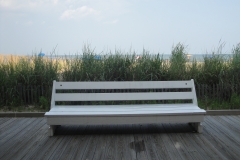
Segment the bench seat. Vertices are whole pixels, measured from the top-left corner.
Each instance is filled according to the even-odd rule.
[[[141,105],[95,105],[89,106],[91,105],[79,106],[57,106],[53,108],[48,112],[47,111],[45,115],[46,117],[55,116],[122,116],[129,115],[133,116],[140,115],[172,115],[181,114],[185,115],[190,114],[205,114],[205,110],[201,109],[197,106],[195,106],[191,104],[143,104],[145,105],[139,104]]]

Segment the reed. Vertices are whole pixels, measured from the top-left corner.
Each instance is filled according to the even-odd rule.
[[[35,53],[31,56],[0,56],[0,86],[3,86],[0,90],[1,97],[0,102],[0,106],[9,105],[14,101],[25,101],[18,97],[19,95],[24,93],[14,92],[14,88],[19,85],[28,86],[44,86],[50,90],[40,94],[42,102],[44,97],[48,100],[50,100],[51,93],[50,95],[53,80],[68,81],[157,81],[180,80],[185,80],[194,79],[196,85],[202,84],[209,85],[216,85],[227,86],[226,92],[231,93],[228,98],[224,99],[230,102],[233,94],[236,98],[240,93],[236,88],[240,86],[240,44],[238,44],[232,49],[231,60],[226,60],[222,55],[220,46],[217,51],[212,51],[212,57],[206,55],[203,62],[198,62],[197,60],[189,61],[186,56],[186,47],[180,43],[173,47],[169,61],[164,60],[162,55],[158,54],[152,55],[149,51],[143,50],[138,59],[136,59],[136,53],[132,52],[126,53],[116,49],[114,53],[110,52],[102,54],[100,59],[96,59],[97,54],[88,46],[84,46],[83,49],[82,54],[77,54],[70,58],[66,56],[61,58],[52,58],[38,57]],[[33,103],[39,104],[39,98],[38,98]],[[204,99],[201,99],[201,104],[204,104]],[[234,102],[238,102],[236,99]]]

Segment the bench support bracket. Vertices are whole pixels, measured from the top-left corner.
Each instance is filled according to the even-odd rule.
[[[53,136],[55,132],[55,129],[60,125],[50,125],[48,131],[49,136]]]
[[[195,123],[189,123],[198,133],[202,133],[203,132],[203,128],[201,123],[199,122]]]

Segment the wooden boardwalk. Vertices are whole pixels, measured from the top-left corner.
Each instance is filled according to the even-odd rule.
[[[187,124],[183,124],[131,125],[105,126],[60,126],[56,131],[56,136],[48,138],[47,131],[46,118],[0,118],[0,160],[15,159],[37,159],[41,160],[52,159],[80,159],[85,160],[100,159],[104,160],[109,159],[122,159],[124,160],[139,159],[147,160],[158,159],[174,160],[179,159],[185,160],[186,159],[200,160],[217,159],[217,160],[224,159],[234,160],[240,159],[240,116],[206,116],[203,125],[203,134],[194,133],[193,129]]]

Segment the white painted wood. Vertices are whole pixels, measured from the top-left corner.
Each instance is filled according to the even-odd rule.
[[[55,125],[99,125],[104,124],[102,125],[119,124],[137,124],[166,123],[180,123],[197,122],[201,122],[203,121],[204,115],[160,115],[162,116],[155,115],[151,116],[145,115],[147,116],[141,115],[138,115],[134,116],[121,116],[117,117],[111,116],[88,116],[90,117],[82,116],[56,116],[48,117],[47,120],[47,124],[50,125],[54,124]]]
[[[193,95],[192,92],[147,92],[145,93],[63,93],[55,94],[55,98],[54,96],[55,101],[117,101],[136,100],[178,100],[189,99],[193,99]]]
[[[101,82],[56,82],[55,87],[57,89],[163,89],[170,88],[168,89],[175,88],[192,88],[192,84],[191,80],[187,81],[127,81]]]
[[[58,125],[50,125],[48,131],[49,136],[53,136],[55,132],[55,130],[57,126]]]
[[[196,106],[185,106],[181,104],[181,105],[177,106],[171,105],[164,106],[166,105],[139,105],[141,106],[135,105],[115,105],[107,106],[98,106],[92,107],[94,106],[87,107],[89,106],[84,106],[79,107],[75,106],[71,107],[71,106],[64,106],[52,109],[44,115],[47,117],[56,115],[57,116],[61,115],[68,116],[80,115],[83,116],[111,116],[138,115],[166,115],[187,114],[192,114],[190,115],[199,114],[205,114],[205,110],[200,109]]]
[[[154,110],[155,113],[156,109],[158,111],[175,111],[180,110],[178,111],[188,110],[195,111],[193,110],[205,112],[204,110],[200,109],[198,108],[200,107],[190,104],[141,104],[139,105],[88,105],[76,106],[72,105],[60,106],[56,106],[49,111],[54,112],[64,112],[68,111],[73,112],[94,112],[92,111],[99,112],[122,112],[120,111],[126,112],[138,110],[142,110],[145,111],[150,110],[148,111]]]
[[[56,84],[56,80],[53,81],[52,95],[51,104],[51,109],[54,105],[55,107],[55,99],[56,89],[55,88]]]
[[[193,103],[194,105],[198,105],[196,93],[195,88],[194,80],[192,79],[191,78],[192,89],[191,87],[192,91],[193,99]]]
[[[198,133],[202,133],[203,132],[203,128],[201,122],[197,123],[197,131]]]
[[[49,132],[49,136],[53,135],[56,127],[56,125],[66,125],[70,124],[83,125],[112,124],[128,124],[151,123],[179,123],[183,122],[186,123],[190,122],[200,134],[203,130],[201,124],[204,118],[206,111],[198,107],[194,81],[190,80],[191,81],[151,81],[145,82],[141,81],[135,82],[132,81],[126,82],[53,82],[53,87],[51,105],[50,111],[45,113],[47,120],[47,124],[50,125]],[[150,104],[128,105],[77,105],[79,106],[68,105],[60,106],[55,104],[56,101],[117,101],[140,100],[179,100],[181,99],[188,99],[192,100],[192,103],[180,104]],[[191,92],[151,92],[105,93],[56,93],[57,89],[63,90],[66,89],[135,89],[165,89],[167,88],[171,89],[190,88]]]

